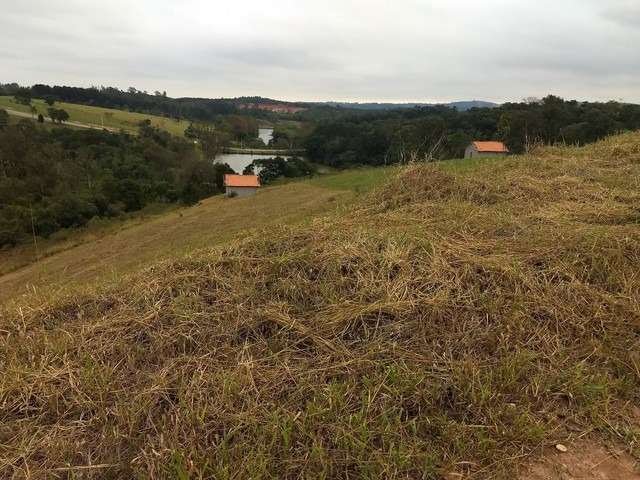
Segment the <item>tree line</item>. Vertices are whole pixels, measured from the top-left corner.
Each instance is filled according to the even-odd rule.
[[[9,125],[7,113],[0,109],[0,246],[17,244],[34,235],[46,237],[60,229],[83,226],[94,217],[111,217],[138,210],[150,203],[167,203],[180,202],[189,204],[223,191],[223,175],[232,171],[229,167],[203,160],[190,141],[175,137],[144,122],[139,129],[139,135],[93,130],[74,130],[66,128],[45,129],[26,119]]]
[[[302,158],[298,157],[294,157],[286,159],[280,156],[272,158],[257,159],[245,167],[242,173],[244,175],[258,175],[262,185],[266,185],[280,178],[294,178],[314,175],[317,170],[313,164]]]
[[[640,106],[615,102],[601,103],[570,101],[554,96],[548,96],[540,100],[532,99],[518,103],[509,103],[493,108],[475,108],[462,112],[443,106],[427,107],[404,110],[357,113],[350,112],[322,111],[305,143],[308,155],[313,161],[337,167],[347,167],[355,165],[381,165],[401,162],[412,159],[431,160],[463,157],[465,148],[474,140],[503,140],[513,153],[523,153],[532,145],[562,143],[580,145],[593,142],[620,131],[640,129]],[[306,112],[307,119],[314,112]]]
[[[0,95],[14,96],[18,98],[49,98],[56,101],[103,107],[157,115],[177,119],[186,119],[196,122],[213,122],[221,115],[246,113],[246,116],[265,119],[274,119],[280,117],[276,113],[257,109],[251,110],[241,109],[240,105],[270,103],[283,103],[278,101],[260,97],[242,97],[233,99],[183,98],[170,98],[165,91],[156,91],[152,93],[132,87],[124,90],[113,87],[95,86],[88,88],[65,86],[51,86],[43,84],[37,84],[30,87],[22,87],[16,83],[0,84]]]

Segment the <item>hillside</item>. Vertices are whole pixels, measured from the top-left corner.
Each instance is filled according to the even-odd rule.
[[[137,132],[139,122],[149,119],[152,125],[182,137],[185,129],[189,126],[189,122],[185,120],[177,120],[149,114],[145,114],[114,109],[62,102],[56,102],[53,108],[62,109],[68,112],[70,116],[70,122],[94,128],[105,128],[117,131],[121,129],[133,133]],[[5,96],[0,96],[0,108],[4,108],[10,111],[19,112],[30,114],[30,106],[16,103],[13,97]],[[41,99],[33,99],[32,104],[43,116],[48,117],[47,109],[50,107]]]
[[[223,244],[156,263],[102,286],[13,298],[1,313],[0,470],[13,479],[58,475],[73,478],[518,478],[549,478],[526,474],[523,465],[550,453],[558,442],[579,451],[580,441],[620,445],[637,458],[640,427],[640,133],[617,136],[585,148],[545,148],[532,155],[499,160],[410,166],[347,208],[331,209],[307,222],[270,221]],[[286,211],[301,202],[277,195],[305,185],[277,187],[258,198]],[[149,243],[173,242],[180,229],[159,229]],[[232,223],[242,226],[256,218],[239,209]],[[94,242],[93,255],[109,256]]]
[[[35,290],[42,293],[98,280],[110,281],[142,265],[184,254],[196,249],[221,244],[253,229],[276,224],[286,224],[309,220],[315,215],[339,208],[353,199],[356,194],[361,193],[384,181],[392,170],[379,168],[347,171],[280,186],[262,188],[258,203],[253,199],[229,200],[219,195],[204,200],[192,207],[183,208],[173,207],[166,213],[141,212],[126,221],[102,220],[92,227],[64,232],[47,240],[39,239],[36,250],[31,242],[12,249],[0,250],[0,301]]]

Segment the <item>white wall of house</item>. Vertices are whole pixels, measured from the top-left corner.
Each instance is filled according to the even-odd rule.
[[[226,186],[226,195],[229,197],[233,196],[236,197],[245,197],[252,196],[256,194],[258,189],[257,187],[234,187]]]
[[[500,152],[479,152],[475,146],[476,145],[470,144],[465,151],[465,158],[479,158],[498,157],[502,157],[506,156],[506,153]]]

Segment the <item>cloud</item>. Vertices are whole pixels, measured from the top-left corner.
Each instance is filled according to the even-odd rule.
[[[98,2],[94,0],[23,0],[4,5],[0,23],[0,81],[56,84],[133,86],[149,90],[167,90],[171,96],[224,96],[259,95],[296,100],[340,100],[441,101],[472,98],[515,101],[527,95],[553,93],[572,98],[604,100],[616,98],[640,102],[640,56],[634,46],[640,44],[640,7],[635,0],[608,0],[605,8],[600,0],[484,0],[300,0],[246,1],[240,2],[201,0],[152,0]]]
[[[615,3],[604,8],[603,13],[603,17],[619,25],[637,30],[640,29],[640,4],[635,0],[626,0],[615,2]]]

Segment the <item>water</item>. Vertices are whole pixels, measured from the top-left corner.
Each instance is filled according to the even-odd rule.
[[[272,128],[259,128],[258,133],[258,138],[259,138],[264,142],[265,146],[269,146],[269,142],[273,139],[273,135],[274,129]]]
[[[277,157],[277,155],[260,155],[238,154],[218,154],[213,162],[218,163],[227,164],[238,174],[242,174],[244,168],[252,163],[255,159],[272,159]],[[286,159],[292,158],[291,157],[279,155],[283,158]]]
[[[276,158],[276,155],[260,154],[256,155],[242,154],[218,154],[213,162],[218,163],[226,163],[238,174],[242,174],[244,168],[252,163],[255,159],[271,159]],[[264,142],[265,146],[268,146],[273,137],[274,128],[259,128],[258,133],[258,137]],[[285,159],[289,159],[291,157],[284,156],[280,156]]]

